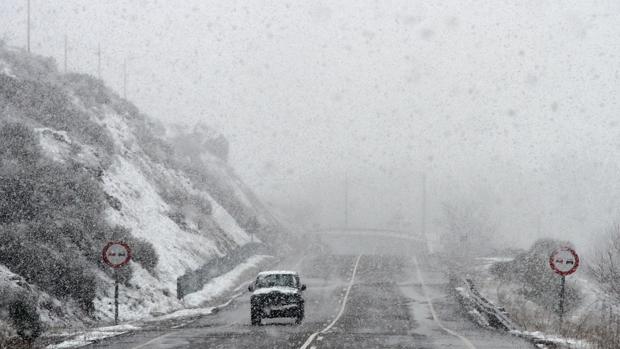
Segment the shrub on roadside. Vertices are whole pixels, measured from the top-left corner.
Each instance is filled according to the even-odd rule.
[[[131,235],[131,231],[125,227],[119,226],[115,226],[112,230],[111,238],[114,240],[119,240],[128,244],[132,252],[132,261],[141,264],[147,271],[153,275],[155,275],[155,271],[159,258],[159,257],[153,245],[149,242],[143,239],[137,238]],[[118,270],[121,282],[127,283],[131,277],[131,268],[126,267]]]
[[[36,306],[36,300],[28,297],[14,296],[8,304],[8,313],[18,335],[25,340],[30,342],[39,337],[42,331],[42,324]]]
[[[129,242],[131,244],[133,259],[136,262],[140,264],[148,271],[153,275],[155,275],[155,270],[159,260],[159,257],[153,245],[149,242],[143,239],[132,238]]]
[[[594,261],[590,265],[590,272],[605,292],[619,302],[620,300],[620,224],[615,224],[608,229],[606,236],[598,242],[598,250],[602,252],[597,254]]]
[[[106,202],[100,184],[86,171],[74,164],[54,162],[42,156],[34,133],[27,126],[17,123],[0,124],[0,133],[4,141],[0,143],[0,262],[32,283],[37,284],[50,293],[60,298],[73,297],[86,312],[92,311],[95,294],[95,277],[86,269],[94,263],[92,251],[100,248],[106,226],[103,217]]]
[[[497,262],[491,267],[490,272],[495,275],[501,280],[506,281],[510,281],[520,285],[520,294],[524,296],[527,300],[531,301],[546,309],[551,310],[555,313],[559,313],[558,297],[558,293],[560,289],[561,277],[553,272],[549,265],[549,258],[552,252],[557,248],[563,246],[570,246],[570,243],[551,239],[540,239],[535,242],[529,250],[516,256],[515,259],[521,261],[520,263],[504,262]],[[582,296],[578,289],[568,281],[565,290],[565,310],[568,312],[577,307],[581,301]]]
[[[105,154],[110,154],[114,152],[114,145],[110,134],[106,128],[98,124],[85,113],[75,107],[70,98],[64,90],[51,83],[34,80],[20,80],[0,73],[0,103],[11,107],[14,112],[39,123],[44,126],[59,130],[68,131],[72,138],[81,140],[85,143],[95,146]]]

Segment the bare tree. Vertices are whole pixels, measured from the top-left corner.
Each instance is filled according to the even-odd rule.
[[[443,222],[445,227],[441,237],[441,241],[444,252],[450,255],[453,262],[459,264],[473,257],[482,255],[490,251],[492,247],[492,243],[496,230],[496,226],[492,222],[485,209],[474,203],[470,202],[465,204],[443,203]]]
[[[600,242],[599,252],[590,267],[591,273],[596,279],[605,291],[613,298],[620,301],[620,224],[616,223],[609,228],[604,240]]]

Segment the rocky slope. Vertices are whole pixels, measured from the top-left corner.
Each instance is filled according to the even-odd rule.
[[[29,236],[23,240],[26,245],[46,246],[54,260],[63,261],[75,257],[80,272],[94,277],[96,287],[92,299],[92,309],[76,304],[74,297],[62,295],[41,283],[40,273],[31,276],[23,266],[18,270],[14,259],[0,259],[0,287],[13,292],[35,293],[45,321],[51,324],[74,321],[109,320],[112,315],[112,273],[100,262],[98,252],[106,240],[121,238],[134,242],[136,258],[123,273],[121,318],[133,319],[172,311],[186,306],[176,297],[176,279],[187,271],[196,269],[213,258],[229,254],[253,239],[271,246],[285,246],[290,237],[226,163],[228,144],[222,136],[202,126],[191,131],[177,130],[170,132],[163,126],[142,113],[130,102],[121,98],[101,81],[87,75],[59,73],[51,59],[29,55],[22,51],[0,46],[0,127],[34,135],[37,143],[32,153],[38,168],[44,163],[63,173],[78,173],[93,187],[92,202],[102,207],[92,211],[96,223],[91,230],[80,215],[80,195],[64,198],[60,189],[49,207],[68,204],[74,211],[75,234],[64,236],[73,218],[59,212],[54,224],[58,230],[39,229],[40,233],[29,235],[35,222],[46,222],[37,211],[33,217],[7,218],[0,222],[0,238]],[[15,147],[5,151],[5,171],[12,174],[10,165]],[[40,186],[44,183],[37,175],[30,179]],[[48,271],[53,277],[62,268]],[[20,181],[19,175],[13,173],[11,178]],[[12,209],[5,203],[7,213]],[[15,137],[8,130],[7,137]]]

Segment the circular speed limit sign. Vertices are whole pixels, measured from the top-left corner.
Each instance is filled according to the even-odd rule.
[[[110,241],[105,246],[102,251],[102,257],[104,262],[111,267],[115,268],[119,268],[127,264],[131,259],[131,250],[127,244],[121,241]]]
[[[572,249],[568,247],[562,247],[557,249],[551,254],[549,262],[551,267],[555,273],[564,276],[572,274],[576,271],[579,265],[579,258],[576,252]]]

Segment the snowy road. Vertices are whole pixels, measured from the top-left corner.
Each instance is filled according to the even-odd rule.
[[[326,255],[303,259],[300,265],[282,263],[281,268],[299,268],[300,274],[309,289],[305,292],[306,304],[306,318],[301,325],[295,325],[292,320],[263,320],[264,326],[250,326],[248,293],[217,314],[200,318],[179,328],[177,324],[168,324],[154,329],[114,338],[92,345],[87,348],[109,348],[130,349],[153,348],[355,348],[429,348],[510,349],[533,348],[529,343],[516,338],[481,329],[467,320],[459,311],[452,298],[446,295],[446,281],[442,274],[424,259],[420,260],[420,273],[416,269],[414,259],[409,256],[366,254],[360,256],[355,255]],[[359,263],[353,279],[353,270],[359,257]],[[429,298],[433,305],[434,317],[429,306]]]

